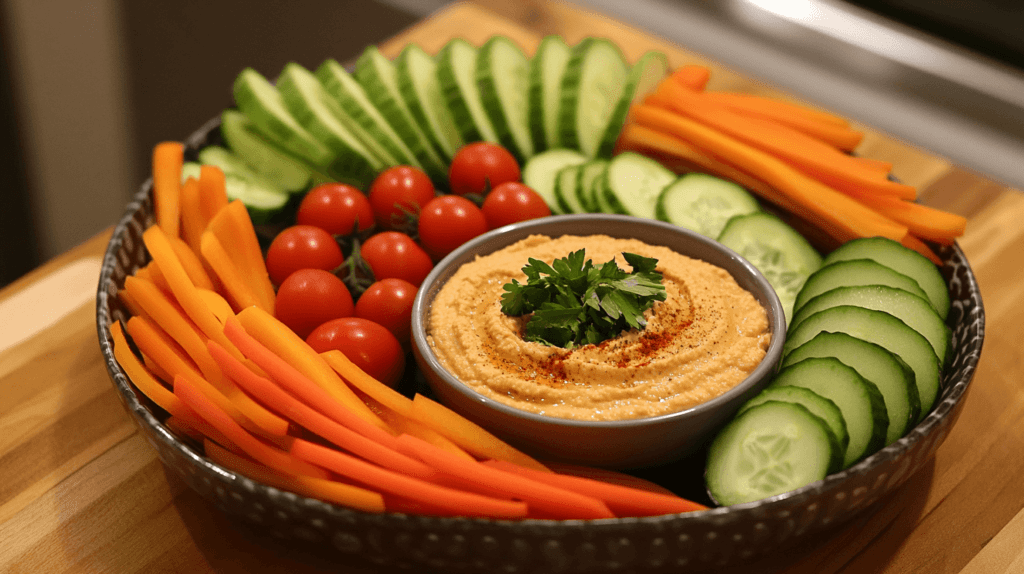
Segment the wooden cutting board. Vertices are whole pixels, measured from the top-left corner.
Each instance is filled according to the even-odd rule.
[[[0,572],[380,572],[379,568],[347,557],[342,564],[312,547],[269,539],[233,521],[207,504],[164,468],[121,406],[105,370],[96,337],[93,298],[97,277],[91,273],[109,238],[108,230],[0,291],[0,444]],[[1019,333],[1024,320],[1024,284],[1017,277],[1024,263],[1024,194],[881,135],[886,126],[872,126],[858,153],[894,163],[896,177],[919,188],[923,203],[967,216],[969,229],[960,242],[981,284],[987,316],[987,335],[982,359],[961,418],[933,460],[894,494],[857,520],[780,556],[773,556],[756,565],[756,571],[819,574],[842,572],[1016,573],[1024,571],[1024,420],[1024,371]],[[700,55],[609,19],[565,4],[551,2],[489,3],[493,11],[476,4],[454,4],[382,44],[383,53],[394,57],[407,42],[416,42],[433,53],[455,35],[479,44],[494,34],[506,34],[531,52],[545,33],[560,33],[571,43],[589,34],[613,38],[632,62],[648,49],[666,51],[673,66],[701,62],[714,70],[710,87],[795,98],[729,71]]]

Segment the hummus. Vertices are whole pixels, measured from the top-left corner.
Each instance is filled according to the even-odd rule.
[[[763,307],[724,270],[709,263],[683,256],[665,247],[605,236],[565,236],[555,239],[544,236],[533,236],[462,266],[441,289],[432,304],[428,324],[428,341],[441,363],[460,380],[483,395],[522,410],[556,417],[585,420],[612,420],[644,418],[683,410],[719,396],[745,379],[763,359],[770,341],[767,314]],[[501,311],[500,300],[504,285],[512,280],[527,281],[521,270],[530,257],[549,263],[583,247],[596,265],[614,258],[622,269],[631,270],[621,255],[624,251],[658,259],[657,270],[663,274],[667,298],[646,312],[647,326],[643,331],[631,330],[605,342],[566,350],[522,339],[526,317],[509,317]]]

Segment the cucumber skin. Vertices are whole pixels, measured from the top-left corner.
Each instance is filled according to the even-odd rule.
[[[240,111],[233,109],[225,109],[221,115],[221,134],[229,149],[243,160],[249,168],[275,182],[285,191],[291,193],[301,192],[309,188],[314,169],[313,166],[292,155],[260,134],[250,120]]]
[[[806,302],[815,296],[837,287],[859,285],[882,285],[903,289],[928,300],[927,295],[914,279],[889,267],[870,259],[852,259],[850,260],[836,261],[823,266],[810,276],[799,293],[794,304],[794,313],[798,312]]]
[[[529,85],[527,96],[531,132],[535,153],[560,146],[557,127],[558,108],[548,105],[546,95],[548,91],[546,79],[546,64],[550,65],[551,59],[556,58],[563,61],[553,64],[559,68],[557,72],[559,84],[556,89],[560,89],[561,79],[569,59],[571,50],[560,35],[548,35],[542,40],[530,62]],[[554,118],[548,119],[549,113],[554,114]],[[548,129],[549,121],[552,128]]]
[[[793,490],[822,479],[841,468],[842,452],[835,436],[824,421],[799,404],[776,401],[767,401],[745,411],[727,424],[712,441],[709,451],[705,475],[705,485],[712,500],[721,505],[730,505],[751,502]],[[748,424],[761,433],[765,432],[765,424],[754,424],[759,418],[778,419],[785,417],[791,420],[795,415],[807,424],[800,427],[806,430],[792,438],[816,446],[824,446],[827,450],[827,461],[819,460],[819,468],[812,469],[805,467],[799,468],[806,474],[801,479],[769,491],[753,492],[753,489],[729,487],[730,481],[741,480],[740,475],[733,472],[733,467],[726,467],[736,453],[729,450],[739,448],[741,456],[746,437],[735,436],[744,431]]]
[[[471,50],[473,59],[473,73],[475,73],[475,61],[477,48],[459,37],[448,42],[439,53],[437,58],[438,64],[437,74],[442,93],[463,140],[468,143],[478,141],[489,141],[497,144],[497,138],[490,126],[479,126],[463,94],[458,81],[455,66],[456,51],[460,50],[464,51]],[[476,91],[475,86],[471,90]],[[475,94],[479,98],[479,93]]]
[[[602,136],[595,157],[608,158],[612,156],[619,136],[627,118],[629,110],[634,103],[648,93],[652,87],[656,87],[657,83],[664,79],[668,70],[668,58],[664,53],[656,51],[647,51],[636,63],[625,86],[619,101],[613,106],[607,126]],[[647,71],[646,67],[652,62],[657,68],[658,73],[652,78],[642,75]],[[654,80],[653,85],[644,81]]]
[[[380,74],[394,72],[380,69],[381,66],[394,66],[391,62],[383,57],[374,45],[367,47],[357,61],[354,73],[355,79],[362,85],[367,96],[409,149],[412,155],[418,159],[424,170],[436,186],[447,187],[447,171],[445,163],[413,119],[400,95],[397,91],[397,77],[393,88],[386,83]]]
[[[606,48],[616,55],[622,64],[620,83],[624,83],[626,71],[625,63],[622,59],[621,52],[617,45],[603,38],[588,37],[574,47],[562,81],[562,93],[559,106],[558,129],[560,146],[579,150],[590,157],[595,157],[600,141],[590,142],[582,141],[579,132],[579,121],[580,99],[588,94],[582,91],[581,85],[585,73],[590,70],[585,64],[591,51]],[[607,108],[602,111],[603,119],[601,129],[595,138],[599,138],[604,134],[612,109],[619,98],[617,94],[612,102],[607,102]]]
[[[425,90],[435,90],[437,99],[444,98],[437,83],[436,60],[415,44],[409,44],[395,61],[399,76],[399,89],[413,117],[423,128],[427,135],[441,152],[445,161],[450,162],[456,152],[463,144],[447,106],[439,105],[435,107],[437,126],[428,116],[427,110],[415,86],[413,67],[417,65],[416,60],[430,66],[428,73],[433,85],[421,86]],[[450,132],[446,138],[444,132]]]
[[[493,36],[479,49],[476,70],[476,78],[482,106],[495,131],[500,144],[510,151],[521,165],[534,154],[528,119],[529,62],[518,46],[505,36]],[[519,109],[506,110],[505,102],[500,95],[499,85],[501,73],[514,73],[509,69],[498,69],[496,61],[503,46],[523,66],[519,78],[519,90],[522,96]],[[519,127],[525,139],[521,141],[515,135],[515,127]],[[518,112],[522,114],[520,118],[508,117]],[[495,105],[487,105],[490,101]]]

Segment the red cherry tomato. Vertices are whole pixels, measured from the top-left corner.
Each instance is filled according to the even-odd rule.
[[[266,264],[270,277],[274,284],[279,285],[290,275],[297,270],[311,268],[331,271],[341,265],[344,259],[340,246],[331,234],[321,228],[307,225],[295,225],[284,230],[275,237],[267,252]]]
[[[373,321],[383,326],[393,333],[403,346],[408,346],[410,338],[410,330],[413,301],[417,292],[417,287],[407,281],[396,278],[388,278],[377,281],[367,288],[356,303],[354,312],[355,316]]]
[[[467,241],[487,231],[487,222],[482,211],[470,200],[457,195],[444,195],[436,198],[427,204],[421,212],[418,223],[418,231],[420,242],[426,251],[437,261]]]
[[[275,304],[275,316],[301,337],[305,338],[318,326],[332,319],[353,316],[354,306],[352,296],[342,280],[330,272],[318,269],[301,269],[288,276],[281,285],[277,293]]]
[[[349,235],[358,231],[364,231],[374,223],[374,213],[368,198],[358,188],[342,183],[327,183],[318,186],[309,191],[301,202],[296,215],[297,224],[320,227],[333,235]]]
[[[397,339],[387,328],[368,320],[356,317],[348,317],[329,321],[319,326],[307,337],[306,342],[319,353],[331,350],[339,350],[354,363],[371,376],[392,388],[396,387],[403,374],[405,365],[405,354]]]
[[[524,184],[517,182],[508,182],[498,186],[487,195],[481,208],[490,230],[509,224],[551,215],[550,208],[543,199],[532,189]]]
[[[520,168],[514,156],[506,149],[496,144],[485,142],[473,142],[462,147],[456,152],[449,169],[449,180],[452,192],[457,195],[476,194],[483,195],[487,189],[492,189],[503,183],[521,180]]]
[[[408,222],[408,213],[418,213],[423,206],[435,197],[434,185],[423,171],[417,168],[403,165],[390,168],[379,174],[371,186],[369,193],[369,200],[372,206],[377,225],[384,229],[400,229]]]
[[[394,231],[386,231],[372,236],[363,243],[361,249],[361,255],[373,271],[375,280],[390,278],[397,278],[405,280],[418,287],[433,268],[433,263],[425,250],[421,247],[406,234]]]

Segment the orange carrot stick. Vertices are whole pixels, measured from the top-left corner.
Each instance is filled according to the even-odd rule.
[[[246,330],[236,318],[232,318],[226,324],[225,333],[243,352],[246,356],[267,373],[271,379],[308,405],[340,424],[378,443],[395,449],[395,437],[383,429],[358,416],[344,404],[338,401],[304,374],[251,335]]]
[[[845,241],[860,237],[883,236],[899,241],[907,232],[906,227],[879,214],[853,199],[801,173],[777,158],[708,127],[670,111],[647,105],[637,105],[633,111],[634,121],[646,126],[667,131],[734,165],[739,166],[768,184],[786,198],[789,209],[799,216],[818,225],[834,239]]]
[[[526,517],[527,505],[522,502],[504,500],[442,486],[381,468],[339,451],[297,438],[291,448],[291,454],[298,458],[328,469],[342,476],[366,485],[370,485],[384,493],[415,500],[434,513],[455,516],[467,516],[516,519]]]
[[[159,267],[158,263],[154,261],[150,261],[147,265],[139,270],[136,274],[138,276],[149,280],[165,293],[171,294],[172,292],[166,278]]]
[[[362,402],[322,357],[300,337],[278,319],[259,307],[249,307],[238,313],[237,318],[247,333],[309,379],[313,381],[353,413],[381,429],[386,429],[386,425]]]
[[[212,231],[208,230],[201,235],[201,254],[221,283],[224,294],[235,311],[239,311],[247,307],[257,305],[257,299],[250,286],[246,283],[240,270],[219,240]]]
[[[475,423],[442,405],[418,393],[414,398],[410,417],[420,422],[449,439],[472,455],[482,458],[491,458],[510,461],[531,468],[543,471],[549,471],[545,466],[501,440]]]
[[[802,105],[786,102],[782,100],[757,95],[728,92],[707,92],[709,99],[738,111],[744,111],[757,112],[763,115],[778,118],[794,116],[812,120],[840,127],[849,127],[849,122],[843,117]]]
[[[438,473],[418,460],[402,454],[393,448],[374,441],[338,423],[303,403],[279,387],[273,382],[252,372],[242,363],[233,357],[215,342],[211,340],[208,344],[211,354],[228,376],[249,393],[265,404],[272,405],[275,410],[290,420],[336,445],[371,462],[398,472],[426,480],[432,480]]]
[[[203,164],[200,169],[199,187],[200,207],[200,212],[203,219],[207,224],[215,217],[220,210],[228,205],[228,200],[226,190],[226,180],[225,175],[219,167],[208,164]]]
[[[696,92],[703,92],[710,78],[711,72],[706,66],[691,64],[682,66],[673,72],[670,76],[671,79],[686,88]]]
[[[476,461],[468,461],[444,451],[422,440],[410,435],[402,435],[398,437],[399,450],[411,456],[415,456],[455,481],[460,487],[493,496],[506,497],[525,501],[531,509],[535,508],[546,515],[567,519],[598,519],[616,517],[606,505],[594,497],[551,485],[497,468],[484,465]],[[536,470],[537,474],[550,474]]]
[[[183,239],[172,236],[166,236],[173,250],[184,270],[192,282],[197,288],[208,289],[214,289],[214,285],[201,260],[197,254]]]
[[[215,463],[244,476],[282,490],[292,491],[298,494],[367,512],[379,513],[384,511],[384,499],[379,493],[359,487],[335,481],[303,476],[285,474],[245,457],[236,454],[212,441],[208,440],[203,442],[206,455]]]
[[[207,225],[208,220],[202,213],[199,180],[190,176],[181,186],[181,236],[196,254],[200,252],[200,238]]]
[[[347,382],[391,410],[403,416],[407,416],[412,408],[412,400],[372,377],[364,371],[339,350],[331,350],[320,354],[326,363],[340,376]]]
[[[191,381],[184,377],[178,376],[174,382],[174,394],[243,451],[249,456],[267,466],[287,474],[312,476],[326,479],[329,475],[319,467],[291,456],[286,452],[282,451],[259,440],[248,432],[211,400]]]
[[[162,226],[170,235],[179,236],[181,171],[183,163],[184,147],[180,142],[161,142],[155,146],[152,157],[154,210],[157,224]]]
[[[234,316],[234,312],[230,304],[217,292],[212,290],[197,288],[197,292],[219,321],[223,324],[229,318]]]
[[[257,305],[270,314],[274,313],[275,290],[269,276],[258,240],[250,218],[244,204],[239,199],[231,202],[217,213],[210,221],[208,227],[217,237],[223,245],[230,245],[237,255],[237,267],[242,277],[256,298]]]
[[[126,289],[120,289],[117,294],[117,298],[129,313],[130,315],[135,316],[143,315],[144,314],[137,302],[127,291]]]
[[[667,495],[581,477],[555,473],[545,473],[532,470],[504,461],[488,460],[483,464],[544,483],[593,497],[605,502],[617,516],[649,516],[707,510],[705,506],[674,495]]]
[[[882,197],[864,193],[852,194],[858,201],[896,221],[907,226],[911,233],[923,239],[946,245],[952,245],[956,238],[964,234],[967,220],[962,216],[944,211],[920,204],[887,197]]]
[[[143,354],[142,361],[148,370],[158,379],[170,385],[173,380],[173,376],[165,370],[149,356]]]
[[[759,109],[744,109],[737,111],[744,115],[770,121],[779,125],[783,125],[830,144],[837,149],[845,151],[853,151],[863,139],[863,133],[847,127],[842,127],[795,115],[788,115],[784,116]]]
[[[169,385],[175,375],[185,375],[190,374],[197,377],[203,376],[195,363],[174,339],[169,336],[166,332],[147,318],[140,316],[134,316],[129,319],[126,325],[129,333],[142,353],[154,361],[169,377],[165,379]]]

